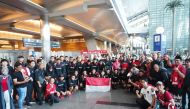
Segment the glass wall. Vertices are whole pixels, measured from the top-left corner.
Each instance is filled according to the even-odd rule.
[[[149,28],[149,39],[150,49],[153,50],[153,35],[156,34],[156,28],[162,26],[160,27],[164,27],[164,31],[165,30],[163,34],[165,36],[163,41],[166,41],[166,43],[164,46],[165,50],[167,51],[172,48],[172,13],[170,10],[166,11],[165,8],[166,4],[173,0],[149,0],[149,15],[150,19]],[[190,8],[189,4],[190,0],[180,0],[183,2],[184,6],[185,7],[178,8],[176,9],[175,20],[175,36],[173,36],[177,39],[175,39],[176,43],[175,47],[177,52],[181,52],[188,49],[188,43],[189,32],[189,8]]]

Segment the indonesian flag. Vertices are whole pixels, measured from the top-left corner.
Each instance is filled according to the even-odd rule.
[[[111,87],[111,79],[109,78],[99,78],[87,77],[86,80],[86,92],[106,92],[110,91]]]

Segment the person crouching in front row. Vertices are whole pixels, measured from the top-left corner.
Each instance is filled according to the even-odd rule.
[[[164,84],[160,81],[159,80],[156,84],[157,89],[158,91],[157,95],[156,108],[154,109],[176,109],[174,100],[170,92],[165,90],[164,88]]]
[[[72,93],[77,91],[78,89],[78,81],[75,76],[76,75],[72,75],[70,80],[69,81],[69,91]]]
[[[51,105],[53,105],[53,103],[59,103],[59,99],[58,98],[60,95],[60,93],[56,91],[56,85],[53,83],[55,83],[55,79],[53,78],[52,77],[49,81],[49,82],[46,87],[45,97],[45,101]]]
[[[62,99],[65,97],[63,96],[67,96],[71,95],[71,92],[67,90],[67,84],[65,78],[64,80],[64,75],[60,75],[60,76],[57,82],[57,90],[60,94],[60,98]]]
[[[140,94],[138,90],[136,90],[136,94],[138,98],[136,102],[137,102],[137,103],[140,107],[142,109],[154,109],[155,107],[156,96],[154,87],[153,87],[147,84],[149,83],[147,82],[148,80],[147,78],[143,78],[140,80],[142,85],[143,85],[143,87],[140,92]]]

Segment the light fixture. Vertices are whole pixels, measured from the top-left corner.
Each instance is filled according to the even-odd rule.
[[[0,40],[0,44],[5,45],[10,44],[10,42],[6,40]]]
[[[8,31],[0,31],[0,39],[4,39],[17,40],[22,40],[24,38],[33,38],[33,35],[25,34],[21,33],[17,33]]]
[[[164,28],[162,27],[157,27],[156,29],[156,33],[159,34],[163,34],[164,32]]]
[[[12,46],[10,45],[2,45],[1,48],[12,48]]]

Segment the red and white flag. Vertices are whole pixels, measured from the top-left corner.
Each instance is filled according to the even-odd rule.
[[[86,92],[106,92],[110,91],[111,87],[111,79],[109,78],[99,78],[87,77],[86,80]]]

